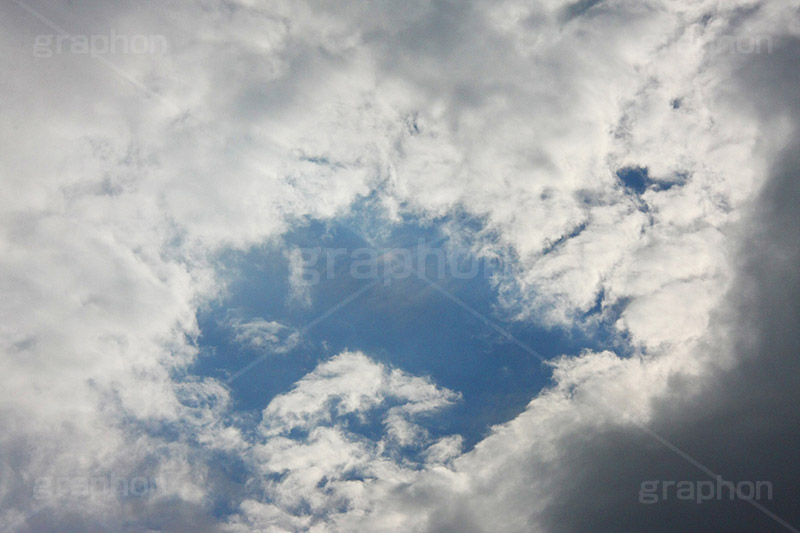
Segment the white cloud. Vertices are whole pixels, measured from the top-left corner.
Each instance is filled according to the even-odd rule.
[[[262,318],[257,318],[249,321],[238,319],[231,320],[230,324],[234,332],[234,340],[239,344],[259,350],[267,350],[277,353],[282,353],[290,350],[296,346],[300,341],[298,333],[287,326],[276,321],[268,321]]]
[[[412,420],[415,415],[432,413],[452,405],[460,396],[429,381],[380,364],[357,352],[344,352],[323,363],[296,383],[292,390],[274,398],[264,410],[261,430],[263,441],[254,445],[247,455],[256,473],[253,483],[263,484],[263,492],[259,492],[270,504],[247,499],[241,506],[242,515],[233,519],[231,527],[256,528],[283,527],[281,523],[299,523],[325,529],[338,519],[348,520],[347,514],[368,512],[376,504],[374,497],[415,478],[421,465],[403,464],[393,452],[397,446],[414,446],[425,450],[423,454],[432,464],[450,459],[460,451],[460,436],[453,436],[433,441],[424,429]],[[370,437],[352,423],[356,420],[368,425],[381,422],[384,427],[380,438]]]
[[[289,270],[289,282],[290,288],[289,301],[307,308],[311,306],[311,292],[312,284],[306,272],[306,264],[307,258],[304,257],[302,250],[295,248],[285,254],[288,260]]]
[[[388,369],[383,365],[372,361],[360,352],[345,352],[322,364],[299,381],[292,390],[273,399],[264,411],[263,429],[268,436],[291,432],[296,429],[310,430],[324,423],[329,423],[341,416],[351,414],[360,416],[390,400],[402,401],[402,405],[390,408],[387,415],[391,420],[424,412],[440,409],[457,400],[458,395],[449,390],[440,388],[426,379],[407,375],[398,369]]]

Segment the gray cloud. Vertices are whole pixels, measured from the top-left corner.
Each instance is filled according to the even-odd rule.
[[[676,375],[667,395],[655,400],[656,410],[648,426],[711,470],[729,480],[768,480],[774,487],[774,500],[759,503],[796,528],[800,527],[800,462],[796,461],[800,442],[798,398],[800,387],[800,234],[800,104],[800,40],[783,39],[772,55],[757,56],[744,63],[738,74],[741,83],[743,104],[750,103],[760,117],[762,127],[768,130],[779,116],[792,121],[792,132],[769,170],[769,180],[743,225],[738,273],[713,329],[718,341],[704,347],[724,360],[732,355],[722,350],[732,350],[735,368],[717,367],[709,376],[696,380]],[[577,435],[565,443],[559,474],[549,480],[554,495],[545,515],[550,531],[776,531],[789,530],[746,502],[721,500],[699,504],[674,499],[651,505],[639,504],[637,493],[642,480],[708,480],[706,474],[638,429],[604,430],[587,439]]]

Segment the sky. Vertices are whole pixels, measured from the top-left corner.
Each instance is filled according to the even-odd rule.
[[[120,2],[8,0],[0,4],[0,407],[0,531],[312,531],[526,532],[537,531],[797,531],[800,526],[800,367],[800,1],[784,0],[293,1]]]

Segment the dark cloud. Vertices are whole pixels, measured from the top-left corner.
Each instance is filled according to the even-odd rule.
[[[659,400],[649,428],[713,472],[730,481],[770,481],[774,490],[772,500],[764,498],[758,503],[792,526],[800,529],[800,464],[796,459],[800,444],[800,277],[800,210],[800,129],[800,40],[782,40],[772,54],[748,57],[737,77],[744,98],[768,129],[776,117],[789,118],[794,126],[792,138],[773,163],[768,181],[747,222],[741,250],[739,272],[724,309],[717,314],[715,348],[721,362],[729,356],[721,347],[731,345],[737,364],[727,371],[721,363],[712,373],[713,377],[696,380],[674,376],[670,395]],[[782,531],[790,530],[763,511],[743,500],[729,501],[724,488],[721,501],[690,502],[676,499],[674,487],[666,499],[649,505],[638,502],[641,483],[650,480],[711,480],[702,470],[640,429],[614,429],[572,440],[563,451],[563,470],[552,479],[553,499],[545,515],[550,530],[559,531]]]
[[[147,505],[133,505],[128,510],[130,514],[125,521],[115,517],[109,517],[104,520],[86,516],[78,512],[46,509],[28,518],[26,524],[20,527],[19,532],[41,532],[58,531],[64,533],[112,532],[167,531],[177,533],[212,533],[221,531],[218,521],[199,505],[175,499]]]

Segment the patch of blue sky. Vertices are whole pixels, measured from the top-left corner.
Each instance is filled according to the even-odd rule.
[[[442,276],[438,266],[447,244],[440,229],[451,223],[481,225],[475,220],[408,221],[388,225],[365,211],[333,222],[306,221],[277,241],[243,252],[225,252],[218,260],[230,280],[228,296],[198,313],[201,353],[192,371],[198,375],[227,379],[260,357],[261,361],[229,383],[237,411],[256,424],[258,414],[276,395],[289,391],[294,383],[325,360],[345,350],[362,351],[371,358],[414,375],[428,376],[437,384],[463,394],[461,402],[437,414],[427,416],[424,425],[433,437],[462,434],[467,450],[484,437],[493,425],[513,419],[550,380],[550,370],[533,352],[547,359],[563,354],[578,354],[583,348],[600,349],[611,346],[611,334],[604,328],[588,333],[583,329],[549,329],[529,323],[507,322],[496,308],[496,293],[489,277],[497,265],[462,254],[459,258],[446,255]],[[256,345],[240,342],[233,322],[245,323],[257,320],[285,325],[271,343]],[[305,250],[303,277],[309,280],[309,306],[292,299],[288,250]],[[371,438],[381,433],[380,418],[352,419],[353,429]],[[431,248],[420,263],[420,242]],[[412,273],[397,258],[411,257]],[[423,272],[439,289],[416,276],[413,272]],[[374,274],[366,266],[379,257]],[[289,340],[290,332],[300,331],[299,339]],[[340,308],[335,307],[349,297],[353,298]],[[397,276],[384,276],[392,268]],[[377,250],[370,257],[366,250]]]
[[[655,179],[649,175],[648,167],[634,166],[620,168],[616,174],[625,189],[636,195],[640,195],[649,189],[657,191],[662,191],[671,189],[672,187],[684,185],[687,181],[689,177],[687,173],[683,172],[678,172],[666,179]]]

